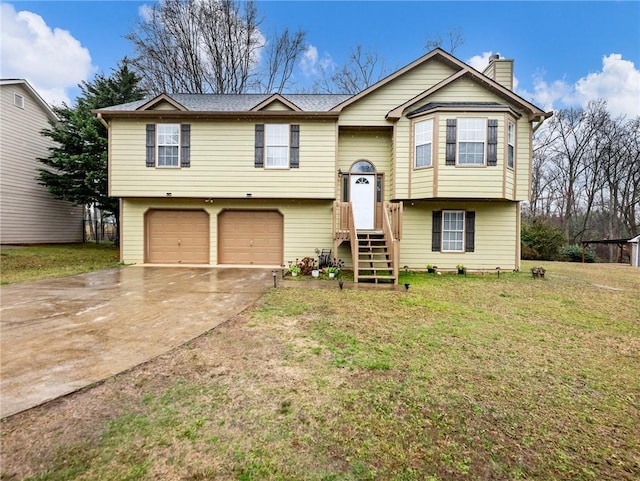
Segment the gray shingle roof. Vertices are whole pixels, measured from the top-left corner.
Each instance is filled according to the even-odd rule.
[[[205,112],[242,112],[249,111],[257,105],[269,98],[272,94],[171,94],[170,97],[190,111]],[[280,94],[286,99],[305,112],[325,112],[330,110],[335,106],[351,97],[351,95],[337,94]],[[143,100],[100,109],[106,111],[134,111],[151,100],[153,98],[147,98]]]

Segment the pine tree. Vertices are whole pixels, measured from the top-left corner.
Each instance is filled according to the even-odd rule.
[[[37,159],[48,168],[39,169],[38,182],[43,185],[57,198],[73,202],[79,205],[87,206],[92,205],[114,216],[117,230],[119,223],[118,198],[108,197],[108,135],[107,130],[92,112],[92,110],[143,99],[145,93],[139,86],[140,78],[128,68],[126,57],[111,76],[107,77],[101,73],[96,75],[92,81],[80,83],[81,95],[77,98],[76,107],[64,105],[52,108],[59,119],[50,122],[50,128],[42,130],[42,135],[56,141],[56,146],[51,147],[49,157]]]

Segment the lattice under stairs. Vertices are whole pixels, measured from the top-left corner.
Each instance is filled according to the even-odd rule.
[[[357,262],[358,282],[390,283],[394,283],[395,279],[393,272],[393,260],[390,247],[388,246],[382,231],[357,231]]]

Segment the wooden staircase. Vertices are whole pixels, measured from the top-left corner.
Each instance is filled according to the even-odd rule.
[[[361,230],[356,232],[357,242],[357,271],[356,276],[357,282],[390,283],[395,283],[396,279],[394,275],[393,257],[391,247],[387,245],[387,242],[383,231],[365,231]]]

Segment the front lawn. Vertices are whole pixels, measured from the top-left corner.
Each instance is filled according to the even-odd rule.
[[[119,265],[119,249],[111,243],[81,243],[79,244],[57,244],[4,248],[0,251],[1,265],[1,283],[6,284],[30,281],[51,277],[59,277],[109,268]]]
[[[524,272],[462,276],[402,273],[401,284],[410,283],[409,291],[347,286],[340,292],[335,281],[327,281],[328,290],[293,281],[271,290],[253,308],[185,346],[99,385],[2,422],[3,479],[65,480],[69,479],[296,480],[640,480],[640,270],[623,265],[542,263],[547,270],[546,279],[532,279],[526,263]]]

